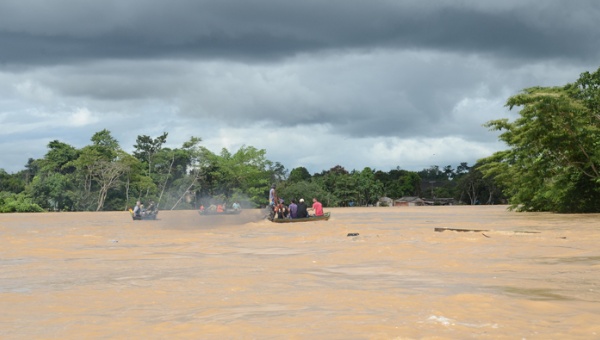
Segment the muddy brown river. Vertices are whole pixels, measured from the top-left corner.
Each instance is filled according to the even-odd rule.
[[[505,206],[446,206],[440,207],[348,208],[324,209],[333,213],[330,221],[278,224],[263,220],[259,210],[246,210],[239,216],[199,216],[196,211],[161,211],[156,221],[133,221],[128,212],[0,214],[0,339],[446,339],[600,339],[600,214],[574,215],[509,212]]]

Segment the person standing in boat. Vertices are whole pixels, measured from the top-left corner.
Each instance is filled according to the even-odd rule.
[[[313,198],[313,203],[312,208],[314,212],[314,216],[323,216],[323,208],[321,203],[315,198]]]
[[[299,201],[297,208],[297,218],[304,218],[309,217],[306,204],[305,205],[304,200],[302,197]]]
[[[273,184],[269,192],[269,204],[272,208],[273,207],[277,204],[277,193],[276,195],[275,185]]]

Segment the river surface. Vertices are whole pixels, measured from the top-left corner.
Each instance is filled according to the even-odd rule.
[[[278,224],[263,219],[260,210],[244,210],[240,216],[199,216],[196,211],[161,211],[155,221],[133,221],[128,212],[0,214],[0,339],[444,339],[600,339],[600,214],[577,215],[509,212],[505,206],[446,206],[440,207],[346,208],[324,209],[332,214],[330,221]]]

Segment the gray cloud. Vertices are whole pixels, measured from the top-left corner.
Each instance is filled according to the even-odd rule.
[[[600,3],[592,0],[562,1],[427,1],[407,0],[399,1],[313,0],[290,2],[267,0],[251,1],[142,0],[70,1],[8,0],[0,2],[0,122],[4,129],[0,133],[1,169],[20,170],[28,157],[42,157],[47,142],[56,138],[80,147],[88,143],[92,134],[107,127],[128,151],[139,134],[156,136],[167,130],[172,147],[196,135],[218,151],[222,147],[235,148],[245,144],[263,148],[289,168],[306,166],[317,172],[335,165],[424,168],[436,162],[472,162],[500,148],[496,135],[481,126],[491,119],[516,116],[502,105],[508,97],[526,87],[562,85],[576,79],[581,72],[598,68],[600,31],[595,22],[600,15]],[[297,145],[295,155],[289,154],[290,145]]]
[[[455,52],[492,54],[524,59],[575,58],[586,60],[598,58],[597,44],[600,38],[595,22],[600,13],[600,4],[593,0],[563,1],[521,1],[503,6],[483,6],[479,1],[435,2],[398,1],[303,1],[299,2],[261,1],[169,1],[123,1],[54,1],[52,7],[41,1],[6,1],[0,5],[0,44],[4,46],[0,61],[4,63],[59,63],[111,58],[125,59],[188,58],[225,59],[251,61],[269,60],[322,50],[364,49],[385,48],[450,50]]]

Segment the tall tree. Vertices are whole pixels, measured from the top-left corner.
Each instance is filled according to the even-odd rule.
[[[356,183],[358,194],[356,198],[359,204],[363,205],[367,205],[376,203],[383,192],[383,184],[379,181],[375,179],[374,171],[370,167],[365,167],[362,171],[358,172],[356,171],[351,174],[356,179]]]
[[[600,104],[600,69],[594,73],[583,73],[577,82],[561,87],[533,87],[509,98],[506,105],[510,108],[521,107],[520,116],[513,122],[503,119],[491,121],[486,124],[492,130],[505,131],[499,136],[511,149],[498,152],[484,160],[486,164],[480,167],[485,176],[493,176],[505,189],[512,208],[522,211],[587,212],[599,212],[600,207],[597,203],[600,199]]]
[[[94,134],[91,138],[92,144],[81,149],[79,158],[72,163],[78,170],[78,178],[80,186],[79,203],[86,209],[102,210],[109,191],[118,186],[122,175],[127,172],[127,164],[123,162],[126,154],[120,148],[118,141],[112,137],[111,132],[105,129]]]
[[[96,211],[102,210],[107,196],[110,189],[117,187],[119,179],[123,174],[127,172],[127,164],[119,160],[115,161],[111,161],[100,159],[95,163],[95,170],[93,173],[94,178],[98,184],[98,193]]]
[[[160,136],[154,139],[151,137],[146,135],[138,136],[136,140],[136,144],[134,146],[135,149],[133,153],[136,158],[147,164],[148,173],[149,177],[153,171],[153,163],[155,155],[161,150],[162,146],[166,143],[168,134],[169,133],[165,132]]]
[[[40,162],[40,170],[45,173],[58,172],[64,174],[71,173],[75,170],[71,162],[75,160],[79,157],[78,150],[72,146],[57,140],[54,140],[48,143],[48,151],[45,156]]]
[[[183,173],[181,173],[181,188],[185,188],[181,193],[180,197],[174,204],[171,209],[172,211],[184,197],[188,196],[197,183],[203,176],[202,167],[201,168],[203,153],[203,148],[199,145],[202,140],[198,137],[191,137],[188,141],[183,144],[181,149],[177,150],[174,154],[173,160],[177,159],[185,159],[185,164]],[[162,198],[162,191],[158,201]],[[175,164],[175,160],[174,162],[171,164]]]

